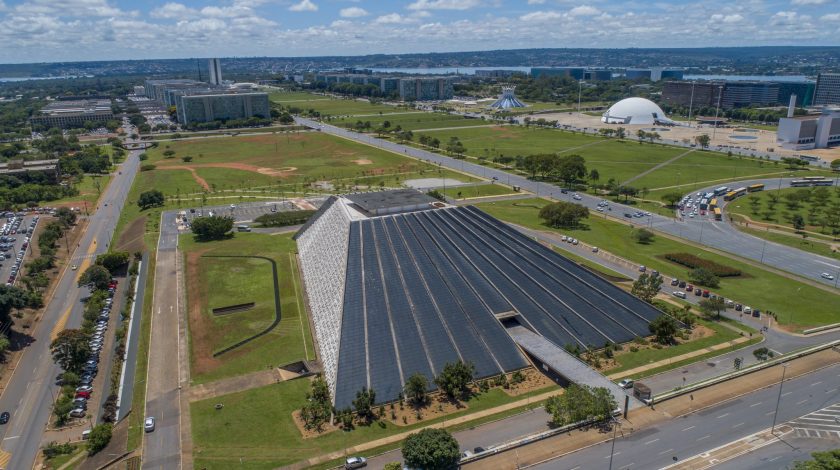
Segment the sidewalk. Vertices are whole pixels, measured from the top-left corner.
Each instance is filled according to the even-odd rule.
[[[693,456],[677,464],[666,467],[666,469],[681,470],[697,470],[709,468],[780,441],[782,437],[794,430],[789,425],[777,425],[775,434],[771,434],[769,429],[760,432],[729,443],[716,449]]]
[[[368,450],[391,444],[396,444],[405,439],[408,435],[416,433],[425,428],[443,428],[465,423],[516,408],[539,402],[559,393],[558,389],[489,409],[451,419],[424,427],[414,429],[372,441],[366,442],[350,448],[338,450],[330,453],[321,455],[292,465],[285,468],[297,470],[307,468],[345,457],[347,455],[356,455]]]

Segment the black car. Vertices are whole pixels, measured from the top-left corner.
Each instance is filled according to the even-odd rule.
[[[10,418],[10,413],[8,412],[2,412],[2,414],[0,414],[0,425],[9,423]]]

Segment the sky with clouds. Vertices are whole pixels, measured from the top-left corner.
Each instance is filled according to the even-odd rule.
[[[588,47],[595,48],[772,45],[840,45],[840,0],[645,0],[614,1],[602,0],[127,0],[0,0],[0,59],[1,63],[117,59],[255,56],[362,55],[372,53],[439,52],[544,47]]]

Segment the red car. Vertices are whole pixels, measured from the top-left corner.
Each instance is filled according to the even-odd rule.
[[[703,293],[703,297],[709,298],[708,297],[710,296],[710,292],[708,290],[704,290]]]
[[[75,398],[81,398],[90,399],[91,393],[90,391],[80,391],[75,393]]]
[[[692,292],[694,290],[694,286],[690,284],[688,284],[685,288],[686,291],[688,292]]]

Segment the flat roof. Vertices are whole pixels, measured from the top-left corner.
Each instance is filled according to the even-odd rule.
[[[430,204],[437,201],[437,200],[415,189],[399,189],[392,190],[351,194],[344,196],[364,210],[373,213],[384,209],[426,204]]]

